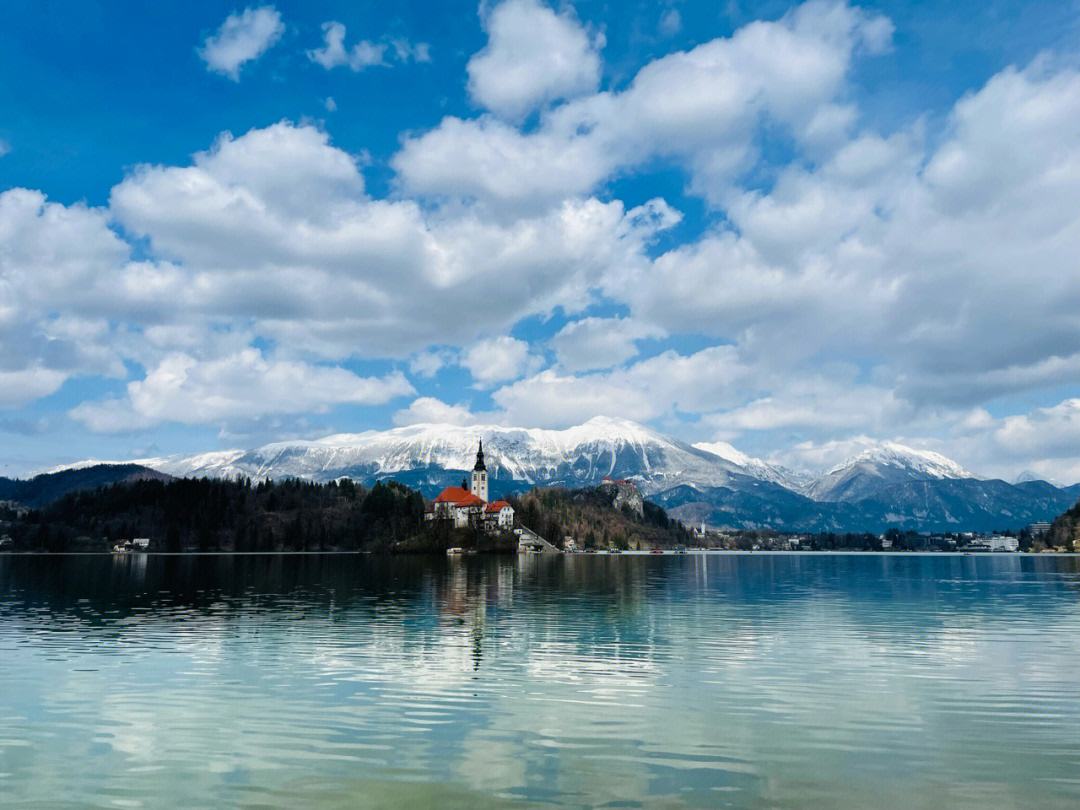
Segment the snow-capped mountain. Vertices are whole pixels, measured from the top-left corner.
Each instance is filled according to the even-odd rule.
[[[751,456],[738,450],[727,442],[698,442],[691,445],[696,449],[712,454],[733,464],[746,474],[758,479],[772,482],[790,488],[796,488],[795,481],[800,477],[798,473]]]
[[[887,487],[911,481],[977,478],[955,462],[936,452],[915,449],[891,442],[885,442],[861,452],[824,473],[805,488],[805,494],[816,501],[859,501]]]
[[[747,455],[722,442],[689,444],[627,420],[599,417],[565,431],[489,426],[417,425],[389,430],[329,436],[319,440],[279,442],[256,448],[135,460],[131,462],[172,476],[249,477],[257,479],[293,477],[322,482],[347,477],[366,483],[392,477],[431,496],[444,486],[457,483],[473,465],[479,440],[483,440],[492,496],[537,485],[596,485],[605,476],[635,480],[648,496],[681,519],[713,526],[764,527],[795,531],[883,531],[891,525],[920,530],[986,530],[1053,518],[1080,498],[1080,485],[1060,489],[1040,480],[1016,485],[979,478],[940,454],[889,443],[873,446],[813,479]]]
[[[312,441],[294,441],[269,444],[253,450],[230,450],[198,455],[143,459],[135,462],[176,476],[248,476],[254,479],[294,477],[323,482],[344,476],[365,480],[392,476],[425,489],[455,483],[461,472],[472,468],[479,440],[483,440],[487,464],[493,486],[501,481],[503,490],[517,482],[526,486],[545,483],[588,484],[607,477],[635,479],[646,493],[684,484],[700,488],[735,485],[746,479],[780,481],[781,475],[768,465],[729,448],[724,455],[676,440],[642,425],[625,420],[600,417],[562,431],[491,426],[416,425],[383,431],[335,435]]]

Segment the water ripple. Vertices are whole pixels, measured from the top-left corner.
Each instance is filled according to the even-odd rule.
[[[370,807],[685,808],[1071,808],[1080,807],[1080,569],[1071,558],[908,556],[714,555],[442,560],[335,556],[149,557],[139,562],[90,557],[0,558],[0,808]]]

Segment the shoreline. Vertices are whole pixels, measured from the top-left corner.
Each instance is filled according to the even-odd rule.
[[[486,553],[448,556],[443,552],[413,552],[405,553],[331,550],[317,551],[271,551],[237,552],[232,551],[182,552],[149,551],[145,552],[80,551],[61,552],[27,551],[0,551],[0,558],[11,557],[84,556],[93,557],[206,557],[219,556],[252,557],[311,556],[431,557],[457,559],[457,557],[496,556],[501,557],[536,556],[569,558],[654,557],[721,556],[838,556],[849,555],[885,557],[891,556],[966,557],[1010,558],[1015,557],[1079,557],[1080,552],[997,552],[981,551],[977,552],[828,550],[787,551],[781,550],[689,549],[685,553],[668,550],[658,553],[648,550],[626,550],[613,555],[606,552],[588,553],[584,552],[535,555],[526,555],[519,553]]]

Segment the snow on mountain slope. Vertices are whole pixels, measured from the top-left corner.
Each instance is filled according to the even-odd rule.
[[[885,442],[866,450],[832,468],[811,483],[804,492],[817,501],[857,501],[889,486],[914,481],[976,478],[973,474],[945,456],[931,451],[919,450],[891,442]]]
[[[255,479],[293,477],[322,481],[348,476],[364,479],[428,470],[431,483],[441,480],[443,470],[471,470],[478,443],[482,438],[491,478],[532,484],[554,482],[572,484],[596,483],[605,476],[635,479],[647,493],[682,484],[700,487],[735,485],[746,479],[772,480],[773,473],[764,463],[731,450],[727,457],[686,444],[639,424],[621,419],[597,417],[582,425],[562,430],[529,429],[495,426],[460,426],[427,424],[353,434],[339,434],[312,441],[279,442],[248,451],[235,450],[188,456],[143,459],[137,462],[176,476],[249,476]]]
[[[797,474],[778,466],[770,464],[760,459],[752,457],[738,450],[726,442],[698,442],[691,445],[695,448],[719,457],[735,465],[746,474],[758,479],[772,482],[790,488],[794,488],[792,480]]]
[[[635,480],[647,495],[682,487],[684,498],[692,498],[692,491],[704,492],[721,488],[734,492],[756,492],[763,497],[761,487],[800,492],[817,501],[859,501],[887,487],[912,481],[974,478],[971,474],[942,455],[887,442],[864,451],[808,483],[803,476],[747,455],[724,442],[688,444],[628,420],[599,417],[565,431],[508,427],[423,424],[382,431],[332,435],[317,440],[277,442],[249,450],[236,449],[200,454],[138,459],[132,462],[175,476],[249,477],[255,480],[291,477],[323,482],[346,476],[363,481],[392,477],[430,493],[458,480],[461,472],[472,469],[478,442],[482,439],[494,491],[541,484],[585,485],[598,483],[605,476]]]

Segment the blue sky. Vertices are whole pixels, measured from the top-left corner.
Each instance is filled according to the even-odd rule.
[[[0,8],[0,474],[16,474],[84,457],[122,458],[204,450],[430,421],[564,427],[600,414],[636,419],[690,440],[719,440],[792,467],[818,468],[885,438],[944,452],[979,473],[1012,477],[1024,470],[1065,481],[1080,480],[1080,25],[1078,3],[766,3],[562,4],[511,0],[481,4],[273,4],[9,3]]]

